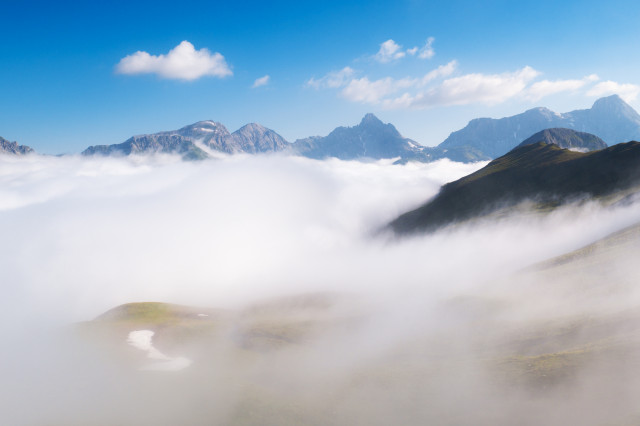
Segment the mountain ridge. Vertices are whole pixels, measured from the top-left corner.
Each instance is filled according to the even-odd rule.
[[[24,145],[20,145],[16,142],[11,142],[8,140],[0,137],[0,154],[24,155],[34,153],[34,149],[28,146]]]
[[[420,232],[430,232],[445,226],[483,216],[499,210],[515,206],[529,199],[542,207],[554,207],[569,201],[587,197],[602,197],[626,189],[640,182],[640,142],[633,141],[586,153],[576,152],[543,142],[535,143],[519,147],[493,161],[478,171],[453,182],[444,185],[436,196],[418,208],[401,215],[386,227],[398,235]]]
[[[488,118],[477,118],[472,120],[462,129],[453,132],[437,147],[443,149],[457,147],[461,149],[472,148],[479,150],[491,158],[496,158],[505,154],[531,135],[548,128],[568,128],[573,130],[595,134],[610,145],[633,140],[640,140],[640,115],[616,94],[596,100],[590,109],[576,110],[565,113],[556,113],[544,107],[533,108],[519,114],[498,119]]]

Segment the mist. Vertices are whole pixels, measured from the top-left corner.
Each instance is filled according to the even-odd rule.
[[[597,358],[570,380],[531,386],[514,385],[492,369],[496,363],[519,363],[539,353],[558,352],[561,344],[547,337],[558,329],[589,317],[598,327],[581,326],[571,337],[578,348],[607,326],[608,338],[638,324],[635,259],[640,251],[635,244],[609,258],[606,269],[597,263],[579,272],[544,275],[526,268],[577,249],[638,222],[640,207],[636,203],[606,208],[595,202],[568,205],[545,215],[526,212],[449,227],[435,233],[399,239],[378,231],[392,219],[434,197],[441,185],[478,170],[487,163],[463,164],[446,160],[425,164],[393,165],[391,161],[368,162],[322,161],[280,156],[237,156],[188,164],[172,156],[104,158],[30,156],[19,158],[0,157],[0,268],[2,275],[3,382],[0,392],[6,424],[424,424],[601,424],[638,418],[632,396],[640,387],[640,375],[634,374],[636,348],[629,349],[614,375],[610,360]],[[271,315],[300,316],[327,324],[304,344],[238,359],[222,336],[202,355],[201,348],[185,347],[194,365],[175,373],[122,368],[107,349],[70,338],[65,331],[80,321],[87,321],[122,303],[156,301],[217,309],[234,313],[234,328]],[[251,311],[251,307],[291,295],[335,295],[338,301],[329,312],[311,309],[293,312]],[[515,344],[525,331],[545,336],[548,352]]]

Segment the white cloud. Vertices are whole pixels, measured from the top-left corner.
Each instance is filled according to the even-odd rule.
[[[446,64],[447,65],[442,65],[435,69],[431,71],[421,78],[421,84],[424,85],[440,77],[445,77],[451,75],[456,69],[458,64],[456,60],[453,60]]]
[[[399,45],[391,39],[390,39],[380,44],[380,48],[378,52],[374,57],[378,62],[383,63],[387,63],[400,58],[405,57],[406,53],[400,49],[403,47]]]
[[[550,81],[551,80],[542,80],[531,85],[527,91],[527,97],[532,100],[536,101],[544,97],[562,92],[571,91],[575,91],[592,82],[599,80],[599,76],[592,74],[579,80],[574,79]]]
[[[389,77],[377,80],[371,81],[366,77],[351,80],[341,92],[341,96],[351,101],[373,104],[380,102],[382,98],[394,93],[401,89],[410,87],[416,84],[414,79],[407,79],[395,80]]]
[[[354,75],[355,71],[348,66],[338,71],[334,71],[329,73],[325,76],[318,79],[310,78],[306,83],[307,86],[312,87],[317,89],[326,88],[330,88],[335,89],[344,86],[353,75]]]
[[[421,108],[438,105],[460,105],[474,103],[497,104],[519,95],[523,94],[529,83],[541,73],[528,66],[516,71],[490,75],[475,73],[447,79],[438,84],[427,89],[420,91],[435,80],[450,76],[457,69],[457,61],[452,61],[445,65],[442,65],[419,78],[408,78],[396,79],[389,77],[373,80],[367,77],[340,80],[342,85],[335,85],[341,87],[340,96],[350,101],[371,104],[378,104],[382,103],[389,108]]]
[[[429,37],[426,42],[424,46],[420,49],[418,56],[421,59],[431,59],[435,54],[435,52],[432,46],[433,42],[435,41],[434,37]]]
[[[631,102],[635,100],[640,92],[640,86],[633,84],[623,84],[608,80],[597,84],[592,89],[587,92],[587,96],[592,96],[599,97],[614,94],[618,95],[627,102]]]
[[[211,53],[208,49],[204,48],[197,51],[189,41],[182,41],[179,45],[172,49],[165,55],[152,55],[143,51],[136,52],[121,59],[116,66],[116,72],[122,74],[156,74],[164,78],[186,80],[195,80],[205,76],[211,76],[222,78],[233,74],[224,57],[218,52]]]
[[[265,76],[259,78],[255,80],[252,86],[252,88],[255,88],[267,85],[268,84],[270,80],[270,76],[269,75],[265,75]]]
[[[406,50],[406,53],[412,56],[413,56],[417,53],[419,49],[418,47],[414,47]]]
[[[477,103],[491,105],[498,104],[522,94],[528,83],[540,74],[531,67],[527,66],[517,71],[498,74],[486,74],[474,73],[448,79],[440,84],[414,96],[404,95],[398,98],[385,100],[385,106],[392,108],[421,108],[439,105],[463,105]]]
[[[374,104],[380,103],[385,97],[406,89],[423,87],[431,81],[438,78],[447,76],[451,74],[455,71],[457,64],[456,60],[441,66],[419,78],[411,78],[395,79],[388,77],[372,81],[365,77],[357,79],[353,79],[348,82],[340,93],[345,99],[355,102]]]

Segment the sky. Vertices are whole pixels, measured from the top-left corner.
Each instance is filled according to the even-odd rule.
[[[640,110],[638,64],[640,3],[632,1],[539,1],[535,2],[489,1],[451,1],[255,2],[164,2],[160,1],[44,2],[5,0],[0,3],[0,14],[3,18],[3,41],[0,45],[0,136],[49,154],[80,152],[89,145],[119,143],[133,135],[176,129],[200,120],[217,120],[233,131],[250,122],[258,122],[276,131],[290,141],[313,135],[325,135],[338,126],[355,126],[368,111],[393,124],[405,136],[425,145],[435,145],[475,117],[506,117],[540,105],[561,112],[590,107],[597,98],[615,93]]]

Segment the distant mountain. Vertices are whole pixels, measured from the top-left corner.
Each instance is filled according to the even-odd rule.
[[[366,114],[358,125],[351,127],[338,127],[325,137],[311,137],[295,141],[290,152],[310,158],[319,159],[333,157],[345,160],[350,160],[366,158],[377,159],[389,159],[399,157],[404,160],[414,159],[424,161],[431,161],[434,156],[430,149],[421,145],[410,139],[403,137],[392,124],[385,124],[372,114]]]
[[[0,138],[0,154],[4,154],[23,155],[35,152],[31,147],[24,145],[20,145],[16,142],[11,142],[1,137]]]
[[[640,140],[640,115],[617,95],[614,95],[596,100],[591,109],[577,110],[562,114],[554,112],[546,108],[535,108],[514,116],[498,119],[480,118],[470,121],[467,126],[460,130],[454,132],[437,147],[444,150],[456,148],[462,151],[472,149],[482,153],[490,158],[496,158],[506,153],[537,132],[549,128],[567,128],[596,135],[611,145],[632,140]]]
[[[568,200],[573,200],[583,197],[601,197],[640,183],[640,142],[630,142],[616,145],[602,150],[585,153],[575,152],[542,142],[521,146],[495,160],[480,170],[457,181],[444,185],[437,196],[422,206],[401,216],[389,224],[389,228],[398,234],[433,230],[446,225],[471,219],[514,206],[526,200],[533,200],[538,207],[554,207]]]
[[[251,123],[244,126],[230,135],[234,145],[238,145],[242,152],[249,153],[264,153],[281,151],[287,149],[290,144],[281,136],[275,132],[257,123]]]
[[[210,150],[228,154],[245,153],[262,153],[280,151],[286,149],[288,144],[282,137],[273,131],[255,123],[249,124],[231,134],[222,123],[211,121],[201,121],[176,130],[135,136],[120,144],[91,146],[84,151],[82,155],[124,155],[150,153],[165,153],[178,154],[189,160],[208,158],[210,155],[206,152]]]
[[[586,152],[604,149],[608,146],[602,139],[592,134],[584,132],[579,132],[571,129],[561,128],[546,129],[533,135],[517,146],[519,147],[532,144],[539,142],[545,142],[549,144],[553,144],[563,148],[582,152]]]

